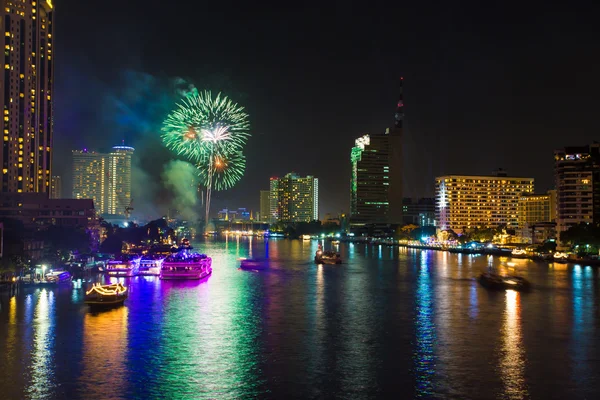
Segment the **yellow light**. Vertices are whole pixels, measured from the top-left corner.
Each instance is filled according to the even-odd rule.
[[[6,168],[3,169],[3,174],[7,174],[8,173],[8,169]]]
[[[18,181],[22,181],[22,176],[19,176],[18,179]]]

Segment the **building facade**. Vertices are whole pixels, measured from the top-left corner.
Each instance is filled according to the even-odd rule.
[[[381,134],[367,134],[355,139],[355,145],[351,151],[351,209],[350,216],[351,224],[357,226],[369,224],[388,223],[397,224],[402,223],[402,145],[404,110],[402,87],[396,111],[394,127]]]
[[[99,153],[86,150],[73,150],[73,197],[77,199],[93,199],[98,214],[126,215],[131,204],[131,165],[134,148],[126,146],[115,146],[110,153]]]
[[[54,199],[58,199],[63,197],[62,194],[62,181],[61,176],[55,175],[53,175],[51,179],[50,196],[50,198]]]
[[[260,205],[259,216],[258,220],[266,222],[269,222],[270,210],[270,190],[261,190],[260,193]]]
[[[279,221],[279,208],[278,204],[279,192],[279,178],[275,177],[270,177],[269,196],[269,213],[268,222],[273,223]]]
[[[519,198],[518,209],[518,235],[523,238],[532,243],[540,242],[550,237],[556,237],[554,232],[556,215],[556,191],[552,190],[545,194],[524,194]]]
[[[494,176],[482,176],[450,175],[437,177],[435,186],[436,196],[436,219],[439,227],[443,230],[450,229],[456,231],[460,231],[478,228],[496,228],[502,226],[512,229],[518,229],[518,203],[523,193],[533,193],[534,187],[534,178],[508,177],[502,171]]]
[[[421,226],[435,226],[435,198],[421,198],[417,199],[407,198],[403,198],[403,224],[409,224]]]
[[[595,143],[590,145],[577,147],[567,147],[554,151],[555,161],[555,182],[557,201],[556,214],[557,229],[559,233],[565,231],[571,227],[580,223],[600,223],[600,144]]]
[[[4,44],[3,61],[4,71],[0,76],[0,106],[3,111],[3,149],[0,153],[0,162],[2,169],[0,192],[40,192],[49,194],[51,181],[53,136],[53,83],[54,9],[51,1],[31,1],[1,0],[1,15],[0,24]]]
[[[277,218],[276,221],[289,222],[308,222],[319,219],[318,198],[319,189],[318,186],[318,178],[311,176],[301,177],[293,172],[286,175],[282,178],[271,178],[271,188],[270,199],[275,199],[275,209],[272,213],[272,216]],[[270,205],[273,206],[273,201]]]

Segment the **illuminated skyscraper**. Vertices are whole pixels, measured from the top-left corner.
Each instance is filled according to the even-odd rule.
[[[352,174],[351,179],[351,224],[356,226],[374,223],[402,223],[402,151],[403,122],[404,118],[402,86],[401,88],[400,98],[397,104],[394,127],[381,134],[366,134],[355,140],[355,145],[351,151]]]
[[[318,202],[318,178],[310,176],[305,177],[301,177],[294,173],[290,173],[281,178],[271,178],[271,199],[276,199],[276,210],[277,220],[285,222],[308,222],[319,219]]]
[[[278,201],[279,191],[279,178],[274,177],[270,178],[269,203],[269,213],[268,222],[272,223],[278,221],[279,217]]]
[[[0,164],[2,164],[2,183],[0,192],[50,192],[53,132],[53,50],[54,44],[53,33],[53,3],[47,1],[1,0],[1,15],[0,24],[4,48],[3,59],[4,73],[0,74],[0,106],[3,110],[3,150],[0,154]]]
[[[100,214],[107,214],[126,215],[126,210],[131,204],[131,161],[134,148],[126,146],[113,146],[111,153],[102,153],[90,152],[86,149],[82,151],[73,151],[73,197],[79,199],[92,198],[94,202],[96,211]]]
[[[114,146],[108,156],[109,163],[108,184],[107,192],[108,198],[107,202],[108,214],[126,214],[126,209],[131,205],[131,165],[134,148],[126,146]]]

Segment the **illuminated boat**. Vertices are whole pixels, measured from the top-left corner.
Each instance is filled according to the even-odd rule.
[[[66,283],[70,283],[72,279],[70,272],[63,270],[53,270],[51,271],[45,275],[45,283],[53,284]]]
[[[556,252],[553,257],[555,262],[564,263],[566,263],[568,259],[568,255],[566,253],[560,252]]]
[[[193,253],[183,250],[164,259],[161,268],[160,275],[160,279],[169,280],[201,279],[208,276],[212,273],[212,259],[204,254]]]
[[[322,247],[320,244],[317,251],[316,250],[314,261],[318,264],[341,264],[342,262],[340,254],[336,252],[332,251],[323,251]]]
[[[515,258],[526,258],[527,256],[527,252],[525,251],[527,250],[516,248],[511,252],[511,256]]]
[[[244,270],[262,270],[268,268],[268,260],[264,259],[251,259],[241,258],[240,261],[240,268]]]
[[[162,263],[166,256],[156,255],[146,255],[140,259],[139,264],[136,275],[141,276],[159,276]]]
[[[107,285],[93,284],[91,290],[86,291],[84,303],[93,306],[106,306],[104,307],[120,305],[127,299],[128,295],[127,288],[120,283]]]
[[[507,289],[519,291],[524,291],[530,289],[530,283],[525,279],[521,277],[515,276],[505,275],[501,275],[490,272],[486,272],[481,274],[478,279],[479,283],[483,286],[489,289],[496,290],[507,290]]]
[[[123,260],[109,260],[104,269],[104,270],[109,276],[124,277],[129,277],[133,276],[138,273],[139,263],[139,259],[135,260]]]

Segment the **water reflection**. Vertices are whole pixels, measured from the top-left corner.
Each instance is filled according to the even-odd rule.
[[[55,322],[54,309],[55,303],[54,292],[50,290],[42,289],[37,298],[37,303],[35,307],[33,324],[34,334],[34,345],[30,369],[31,379],[31,383],[27,390],[29,395],[36,398],[49,396],[53,392],[54,382],[54,354],[53,350],[54,346],[54,326]]]
[[[421,260],[418,272],[417,282],[416,305],[416,352],[413,357],[416,381],[416,395],[420,398],[430,398],[433,393],[433,385],[432,380],[435,373],[435,355],[434,346],[436,339],[435,325],[433,321],[433,302],[432,289],[429,272],[429,267],[427,262],[429,251],[421,251]]]
[[[80,396],[84,398],[119,398],[124,396],[128,380],[128,371],[126,367],[126,358],[128,346],[128,309],[126,305],[115,309],[103,311],[98,313],[86,312],[83,319],[83,353],[81,377],[79,382]]]
[[[500,373],[504,388],[505,398],[514,399],[521,399],[529,397],[524,376],[526,361],[522,340],[521,325],[521,320],[520,293],[512,290],[506,290],[504,321],[502,329],[502,337],[503,343],[501,352],[500,369]]]

